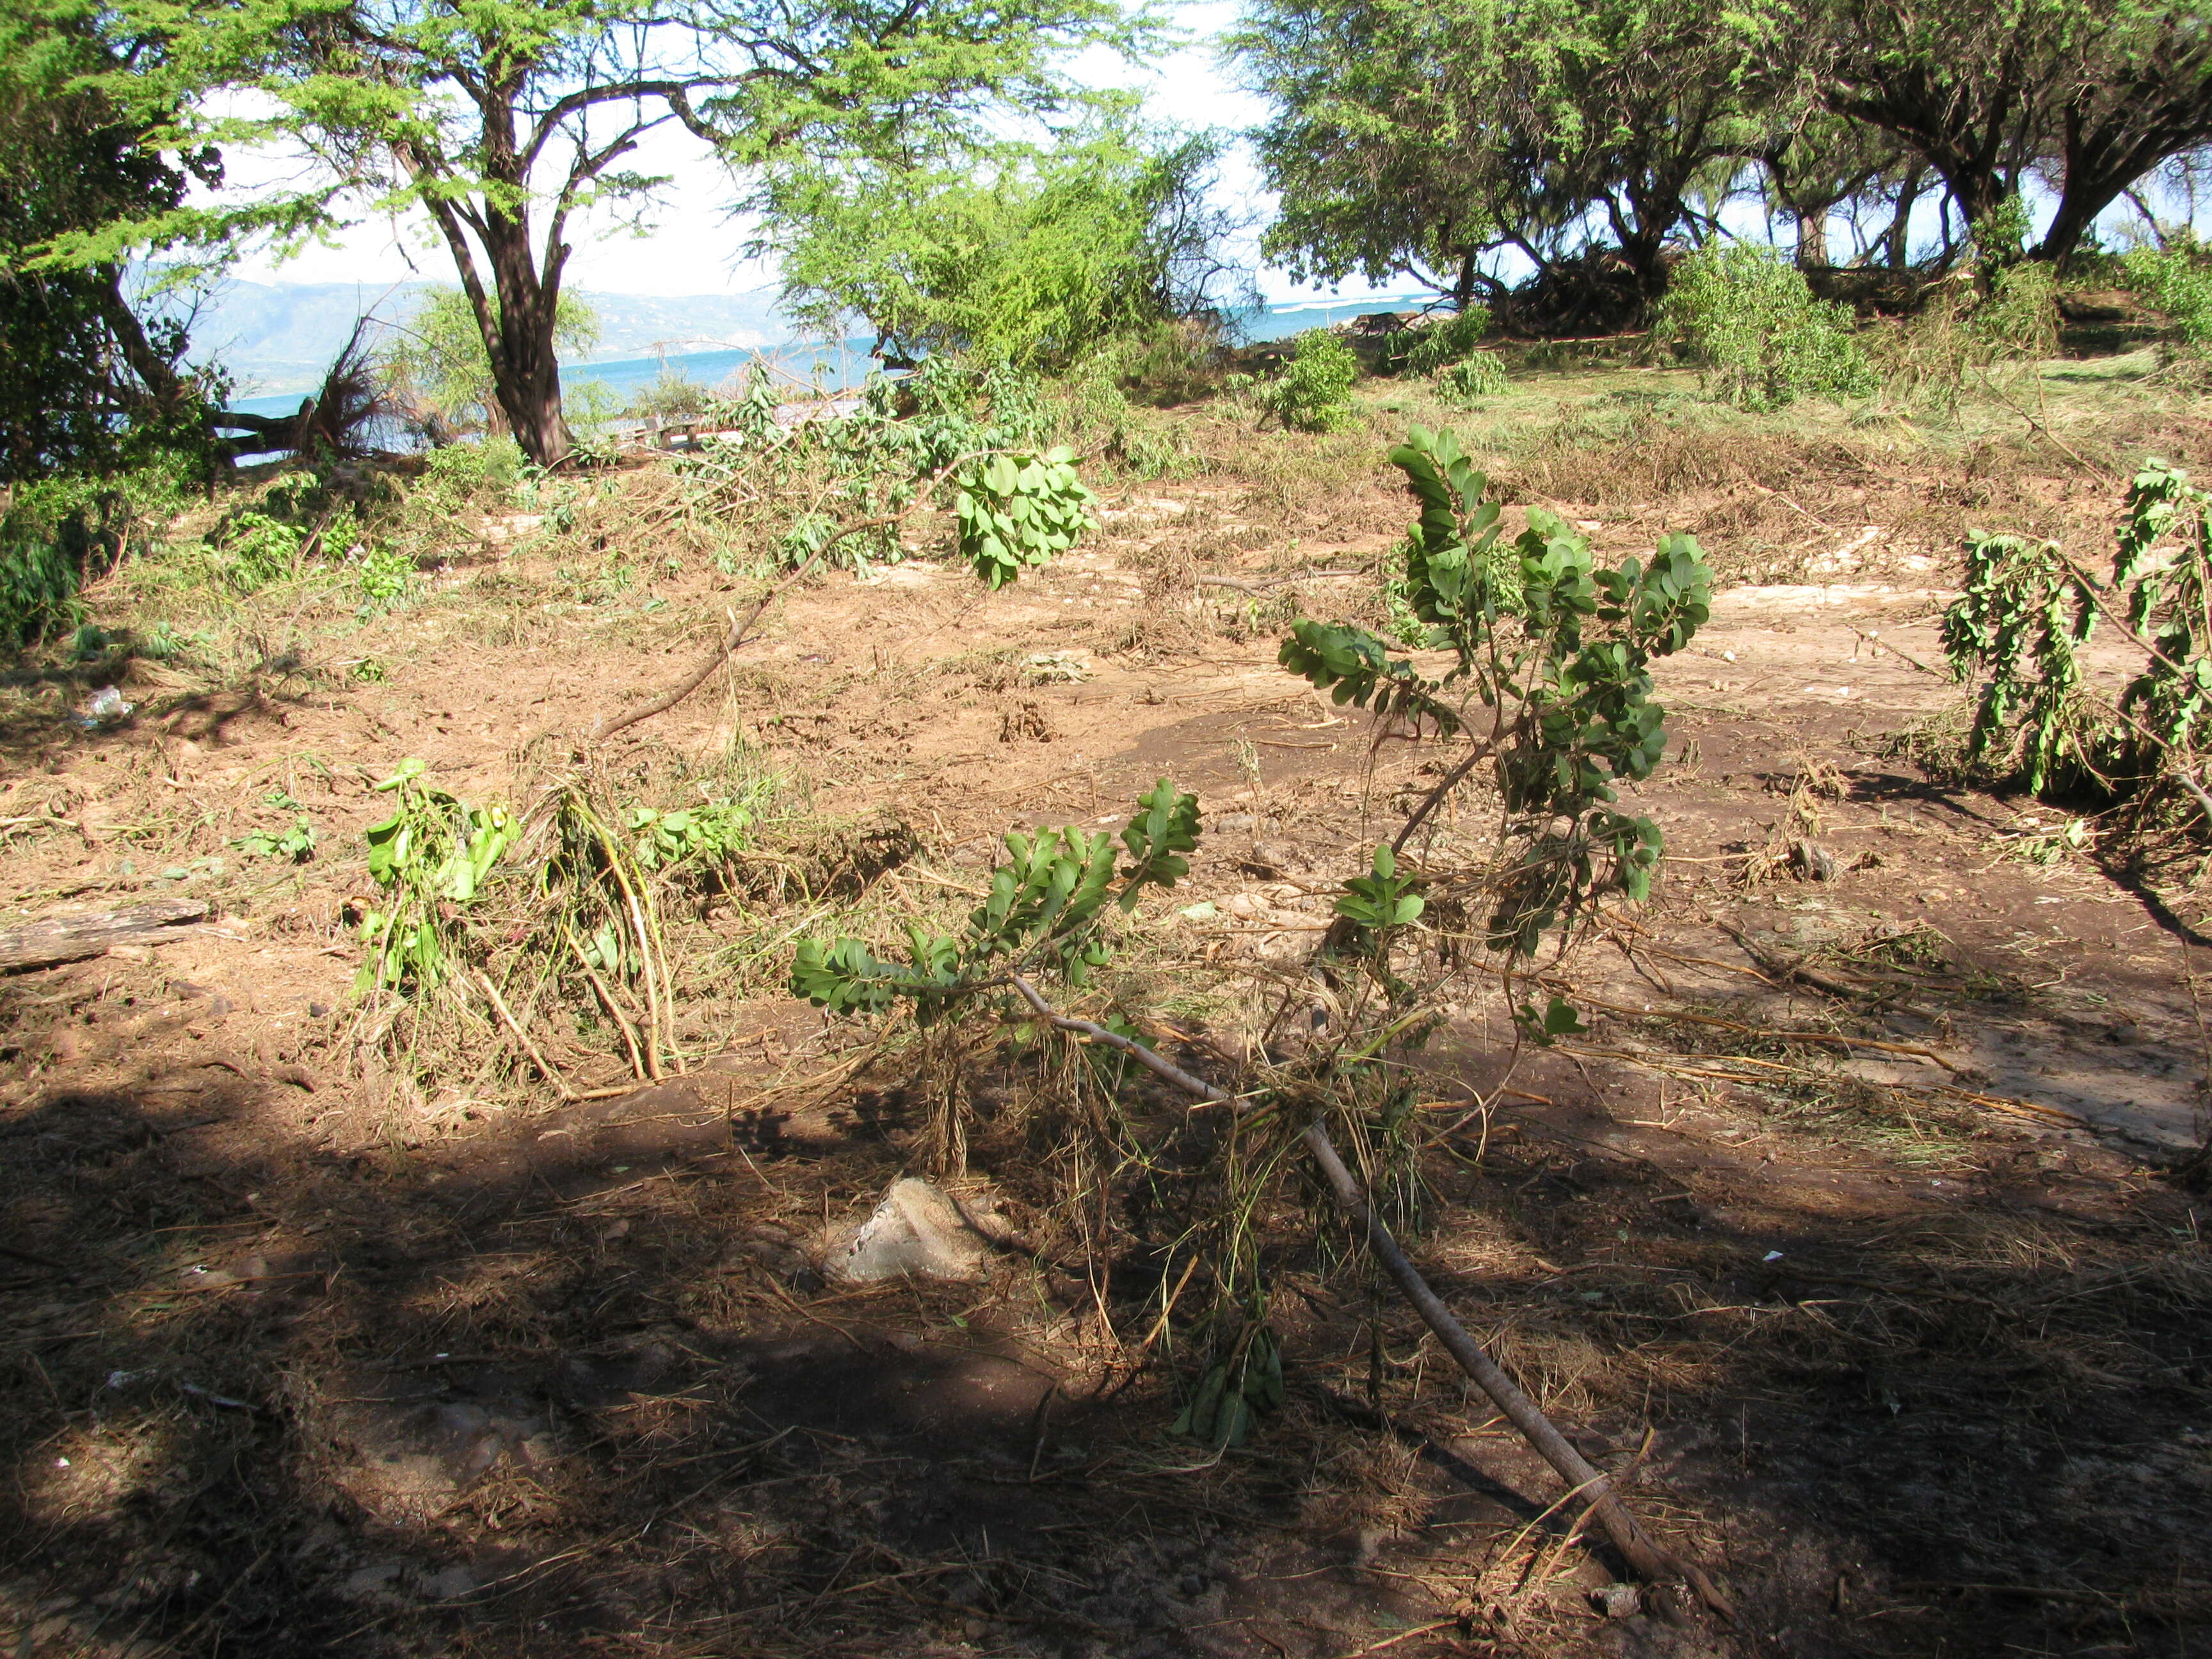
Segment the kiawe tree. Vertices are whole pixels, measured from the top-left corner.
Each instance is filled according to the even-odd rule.
[[[540,465],[557,465],[570,453],[556,350],[562,291],[579,216],[597,207],[643,212],[660,179],[626,167],[648,132],[678,126],[742,169],[792,154],[895,155],[926,132],[970,127],[995,108],[1053,106],[1065,95],[1059,60],[1073,47],[1134,39],[1112,0],[1031,0],[1018,8],[988,0],[116,0],[112,23],[162,39],[175,82],[204,95],[158,140],[179,149],[211,142],[296,150],[313,164],[308,182],[217,206],[190,204],[121,227],[120,236],[224,236],[271,228],[293,236],[335,223],[346,208],[425,215],[447,252],[483,339],[501,412],[524,451]]]
[[[1049,370],[1063,367],[1111,340],[1141,337],[1159,325],[1220,313],[1239,297],[1219,245],[1231,225],[1206,199],[1218,149],[1210,136],[1151,134],[1112,107],[1047,148],[1019,142],[855,167],[842,158],[799,157],[769,167],[756,204],[763,214],[758,250],[777,255],[789,314],[829,337],[858,324],[874,333],[877,351],[892,362],[911,363],[934,351],[963,350],[993,362]]]
[[[443,443],[468,430],[503,436],[507,429],[474,304],[460,289],[440,286],[425,294],[402,320],[390,325],[379,341],[375,356],[392,406],[434,442]],[[564,355],[587,349],[600,337],[599,322],[589,306],[573,292],[562,292],[557,299],[554,344]]]
[[[79,0],[20,0],[0,15],[0,481],[21,482],[57,471],[94,471],[124,461],[137,445],[194,436],[204,387],[182,362],[186,332],[177,317],[143,313],[131,291],[131,270],[118,250],[94,248],[87,257],[50,264],[44,256],[58,239],[83,238],[116,218],[163,214],[183,204],[192,176],[210,181],[221,173],[217,156],[204,149],[165,157],[145,146],[147,133],[171,112],[137,94],[118,100],[102,88],[108,78],[152,64],[150,44],[101,31],[97,9]]]
[[[1894,136],[1937,172],[1988,256],[2017,257],[2027,221],[2020,194],[2025,180],[2039,171],[2053,181],[2059,200],[2036,255],[2061,261],[2071,257],[2099,214],[2161,162],[2212,144],[2212,20],[2194,0],[1816,0],[1802,8],[1788,36],[1809,56],[1828,108]]]
[[[1267,246],[1302,275],[1334,280],[1357,269],[1376,280],[1408,274],[1468,299],[1500,288],[1486,263],[1509,248],[1547,274],[1595,248],[1609,248],[1626,267],[1635,304],[1656,297],[1664,285],[1666,251],[1756,142],[1759,65],[1774,50],[1770,9],[1757,2],[1723,11],[1687,0],[1258,0],[1231,45],[1251,85],[1277,106],[1256,137],[1263,171],[1284,206]]]

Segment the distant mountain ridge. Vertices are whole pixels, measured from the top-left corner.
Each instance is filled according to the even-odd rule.
[[[234,280],[226,283],[193,321],[193,356],[219,363],[235,378],[240,398],[307,392],[315,386],[362,316],[392,323],[405,318],[433,283],[261,283]],[[777,312],[775,290],[764,289],[730,294],[672,296],[628,295],[575,290],[599,318],[602,336],[590,354],[592,360],[611,362],[662,356],[686,356],[715,349],[757,349],[789,343],[796,332]]]

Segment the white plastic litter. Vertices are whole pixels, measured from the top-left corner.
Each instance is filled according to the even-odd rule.
[[[131,714],[134,706],[124,699],[117,688],[112,685],[100,688],[89,700],[76,717],[76,724],[89,731],[119,720]]]
[[[970,1281],[985,1277],[991,1255],[990,1242],[951,1195],[927,1181],[904,1176],[893,1183],[881,1204],[846,1240],[831,1239],[825,1253],[824,1275],[833,1281],[851,1284],[875,1283],[906,1276]]]

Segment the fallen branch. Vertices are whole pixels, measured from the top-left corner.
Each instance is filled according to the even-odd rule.
[[[98,956],[117,944],[159,945],[193,936],[179,925],[202,921],[210,912],[205,902],[165,899],[117,910],[47,916],[20,927],[0,932],[0,970],[51,966]]]
[[[1372,572],[1323,570],[1302,572],[1255,580],[1221,576],[1200,576],[1195,579],[1195,586],[1224,587],[1258,596],[1272,588],[1310,580],[1332,579],[1350,579],[1370,575]]]
[[[1799,982],[1845,1002],[1861,1001],[1859,990],[1845,983],[1808,969],[1802,963],[1769,955],[1744,933],[1726,922],[1710,918],[1717,927],[1736,941],[1765,975]]]
[[[1880,637],[1879,634],[1847,623],[1854,633],[1879,650],[1887,652],[1920,672],[1947,681],[1953,681],[1953,677],[1945,672],[1933,668],[1893,643]]]
[[[477,977],[495,1011],[543,1076],[554,1085],[564,1101],[575,1102],[576,1093],[559,1070],[545,1059],[526,1031],[511,1012],[497,988],[488,974],[478,973]]]
[[[589,741],[597,742],[672,708],[698,690],[714,672],[744,643],[751,628],[772,602],[811,572],[831,549],[852,536],[899,522],[900,514],[865,520],[843,528],[827,539],[790,574],[763,592],[741,618],[732,616],[731,628],[715,648],[706,656],[695,671],[659,696],[635,708],[603,717],[589,734]]]
[[[1733,1607],[1697,1565],[1666,1552],[1651,1540],[1615,1495],[1613,1481],[1584,1458],[1468,1333],[1400,1248],[1386,1224],[1374,1212],[1318,1120],[1302,1131],[1301,1137],[1340,1210],[1364,1231],[1370,1251],[1461,1368],[1576,1493],[1582,1496],[1631,1570],[1652,1583],[1686,1580],[1706,1607],[1733,1621]],[[1023,976],[1016,973],[1010,981],[1039,1018],[1057,1030],[1117,1049],[1190,1096],[1218,1104],[1233,1104],[1233,1097],[1133,1041],[1091,1021],[1063,1015],[1050,1006]]]
[[[1683,1022],[1776,1040],[1802,1042],[1846,1048],[1863,1048],[1925,1060],[1957,1077],[1966,1069],[1955,1065],[1930,1048],[1822,1032],[1763,1027],[1715,1017],[1678,1011],[1634,1008],[1586,1000],[1577,1003],[1579,1006],[1634,1018],[1647,1018]]]
[[[1663,1052],[1578,1047],[1559,1051],[1574,1056],[1618,1060],[1667,1074],[1747,1084],[1758,1081],[1740,1073],[1717,1069],[1723,1065],[1816,1082],[1831,1080],[1828,1075],[1804,1066],[1747,1055],[1727,1054],[1694,1056],[1706,1064],[1689,1064],[1690,1057]],[[1946,1083],[1894,1081],[1861,1079],[1872,1086],[1899,1093],[1934,1095],[2056,1127],[2094,1131],[2100,1126],[2084,1115],[2040,1103],[1987,1094]]]

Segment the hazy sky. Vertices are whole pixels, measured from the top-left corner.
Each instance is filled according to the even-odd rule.
[[[617,293],[680,295],[744,290],[773,283],[774,270],[738,258],[745,228],[728,216],[729,181],[696,142],[672,125],[647,136],[627,167],[672,178],[642,235],[585,218],[575,224],[568,281],[578,288]],[[1153,116],[1184,128],[1249,129],[1264,118],[1264,106],[1234,86],[1218,65],[1215,41],[1237,15],[1236,0],[1200,0],[1169,8],[1188,44],[1148,65],[1133,67],[1103,53],[1084,64],[1084,78],[1102,85],[1129,85],[1145,90]],[[387,283],[418,276],[450,282],[453,270],[443,245],[426,239],[421,222],[395,226],[381,219],[360,223],[329,246],[313,246],[280,264],[264,253],[241,263],[234,274],[249,281]],[[1224,161],[1222,182],[1223,204],[1262,222],[1268,206],[1249,156],[1240,145]],[[229,157],[232,177],[248,185],[278,169],[244,156]],[[1261,287],[1270,299],[1310,294],[1278,272],[1261,272]]]

